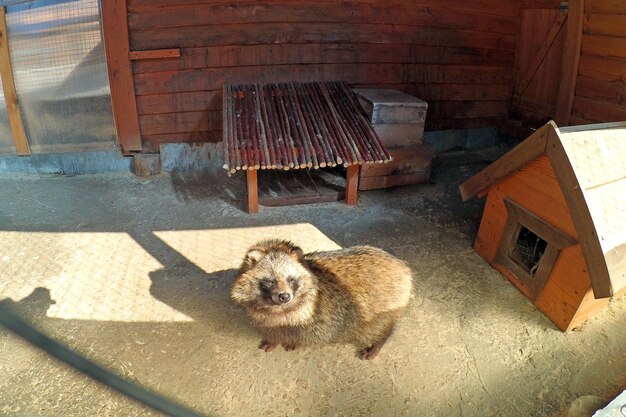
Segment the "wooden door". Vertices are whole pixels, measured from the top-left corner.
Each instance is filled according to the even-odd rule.
[[[568,2],[549,0],[523,0],[519,45],[518,49],[516,79],[512,105],[512,117],[531,127],[538,127],[555,117],[563,64],[563,52],[566,46],[567,32],[566,24],[568,13]]]

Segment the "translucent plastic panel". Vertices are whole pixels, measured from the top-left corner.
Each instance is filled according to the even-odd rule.
[[[7,7],[7,18],[10,52],[17,92],[28,138],[33,152],[55,152],[110,148],[114,146],[116,137],[111,107],[106,63],[100,25],[99,0],[38,0]]]
[[[15,153],[15,150],[8,120],[6,105],[2,87],[2,82],[0,78],[0,154],[9,153]]]

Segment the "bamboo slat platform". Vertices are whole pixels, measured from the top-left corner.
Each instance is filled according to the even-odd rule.
[[[232,173],[241,170],[247,171],[248,185],[248,207],[250,212],[256,212],[258,208],[257,170],[272,169],[287,170],[294,169],[334,167],[339,165],[348,168],[346,180],[346,199],[349,204],[356,204],[359,166],[363,164],[388,163],[391,157],[363,114],[356,98],[344,82],[317,82],[312,83],[257,84],[251,85],[225,85],[223,95],[224,118],[223,122],[224,152],[224,168]]]

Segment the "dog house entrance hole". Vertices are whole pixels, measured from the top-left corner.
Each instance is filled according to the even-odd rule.
[[[542,257],[547,247],[548,243],[543,239],[523,225],[520,225],[520,228],[516,238],[509,250],[509,256],[518,263],[532,276],[534,276],[540,263]]]
[[[507,212],[507,220],[496,256],[495,262],[509,270],[511,275],[527,289],[529,299],[534,300],[540,294],[544,287],[561,250],[576,244],[576,240],[572,238],[538,216],[505,196],[504,201]]]

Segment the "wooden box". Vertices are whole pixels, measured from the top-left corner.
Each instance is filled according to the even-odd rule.
[[[355,89],[354,91],[364,111],[382,142],[387,148],[418,145],[422,143],[424,125],[427,109],[427,103],[417,98],[399,91],[386,89]]]
[[[407,124],[419,123],[423,124],[426,116],[427,106],[426,102],[408,94],[396,90],[386,89],[357,89],[353,90],[366,114],[372,124]]]
[[[432,162],[434,155],[434,148],[428,144],[423,144],[417,146],[393,148],[388,149],[393,159],[391,162],[384,164],[374,164],[364,165],[361,169],[359,186],[359,190],[370,190],[410,184],[423,183],[429,181]]]

